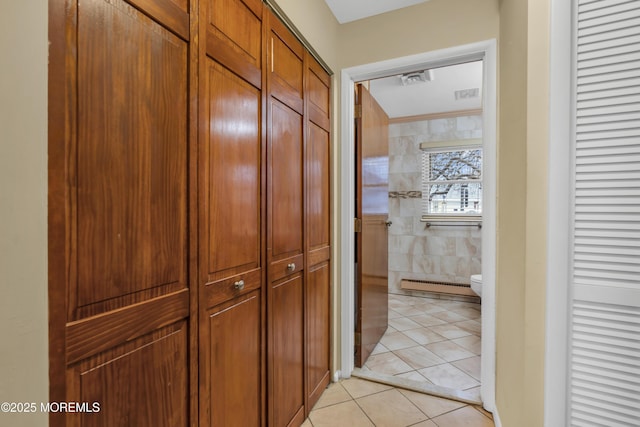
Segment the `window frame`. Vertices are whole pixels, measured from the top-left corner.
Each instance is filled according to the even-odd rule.
[[[421,217],[420,221],[424,222],[439,221],[449,221],[453,222],[464,221],[481,221],[483,209],[482,202],[482,193],[480,196],[480,213],[466,213],[462,212],[454,213],[429,213],[428,210],[430,206],[429,195],[431,186],[435,181],[429,180],[427,173],[429,169],[430,156],[431,154],[462,151],[480,150],[480,157],[481,161],[480,172],[480,178],[471,180],[458,180],[444,181],[458,184],[463,183],[473,183],[480,184],[481,188],[483,184],[484,176],[483,170],[484,166],[484,152],[481,138],[474,139],[466,139],[450,141],[434,141],[424,142],[420,144],[421,156],[421,175],[422,197]]]

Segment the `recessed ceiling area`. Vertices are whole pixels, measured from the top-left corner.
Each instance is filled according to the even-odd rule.
[[[390,118],[397,118],[482,108],[482,61],[465,63],[436,68],[371,80],[369,84],[369,91],[385,111]]]
[[[428,1],[429,0],[324,0],[327,4],[338,21],[341,24],[399,9]]]

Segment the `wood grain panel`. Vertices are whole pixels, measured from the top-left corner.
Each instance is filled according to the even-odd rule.
[[[307,72],[307,78],[305,96],[308,103],[308,116],[311,121],[328,132],[330,131],[330,99],[331,95],[330,90],[331,77],[327,74],[313,57],[307,51],[306,56],[308,65]]]
[[[302,45],[277,18],[271,18],[271,30],[269,35],[268,44],[269,53],[268,58],[269,67],[270,71],[269,76],[269,90],[270,94],[301,114],[303,113],[303,93],[304,89],[303,82],[304,70],[303,65],[303,56],[304,50]]]
[[[269,426],[286,426],[303,410],[304,398],[304,335],[303,280],[302,275],[295,275],[271,286],[269,300],[270,300],[269,311],[270,325],[268,333],[270,340],[270,347],[269,351],[270,365],[269,375],[270,421]]]
[[[268,278],[268,282],[273,282],[281,279],[287,276],[303,270],[304,266],[304,258],[303,254],[299,254],[276,262],[272,262],[269,267]]]
[[[221,306],[211,311],[209,321],[210,368],[208,382],[211,386],[210,400],[211,426],[261,426],[261,379],[262,375],[261,312],[260,294],[257,290],[246,297]]]
[[[203,307],[212,307],[255,289],[261,288],[262,282],[262,269],[255,269],[239,275],[223,279],[215,282],[209,283],[205,286],[205,291],[201,300]],[[243,288],[239,289],[235,287],[235,283],[240,281],[244,282]]]
[[[262,16],[263,8],[260,2],[255,0],[211,0],[202,4],[208,8],[207,19],[207,54],[220,62],[257,87],[261,88],[262,51]]]
[[[311,121],[308,125],[308,136],[306,148],[306,158],[305,169],[307,192],[307,208],[306,212],[307,226],[307,245],[309,249],[313,249],[329,245],[330,233],[330,141],[328,132]]]
[[[80,321],[69,323],[66,329],[66,343],[67,363],[72,363],[88,357],[154,330],[188,316],[189,312],[188,292],[185,290],[179,293],[155,299],[147,302],[129,306],[118,310]]]
[[[363,85],[357,85],[357,100],[362,112],[361,117],[356,120],[356,162],[357,192],[356,215],[362,222],[362,231],[356,235],[357,286],[356,329],[356,346],[355,365],[362,367],[388,327],[388,259],[388,228],[385,223],[388,219],[388,178],[385,167],[381,172],[379,158],[388,159],[388,116]]]
[[[157,21],[162,24],[185,40],[189,40],[189,20],[187,0],[127,0],[132,4],[144,11]],[[103,0],[102,1],[111,2],[114,0]]]
[[[329,263],[325,262],[319,266],[309,269],[306,275],[305,297],[306,301],[305,309],[306,329],[306,335],[305,339],[307,352],[306,365],[307,402],[306,407],[308,412],[313,407],[330,381],[330,295],[330,274]]]
[[[322,262],[330,259],[331,255],[331,246],[324,246],[319,248],[307,251],[307,264],[310,266],[314,266]]]
[[[208,172],[202,186],[207,189],[208,207],[208,271],[212,278],[222,277],[217,273],[246,271],[260,266],[261,238],[261,92],[213,61],[208,59],[208,118],[209,130],[205,148],[208,152]]]
[[[82,427],[103,426],[126,427],[130,426],[151,427],[160,426],[173,427],[189,425],[188,406],[188,366],[187,347],[188,335],[186,322],[182,321],[120,346],[82,362],[69,369],[70,400],[81,402],[99,402],[100,412],[82,415]]]
[[[77,236],[75,252],[77,271],[77,305],[82,306],[173,283],[186,287],[187,237],[186,207],[187,197],[187,44],[141,13],[119,0],[81,0],[78,19],[77,80],[78,96],[77,188]]]
[[[302,236],[303,219],[302,215],[303,211],[302,132],[302,116],[276,100],[271,99],[270,137],[268,141],[268,171],[269,191],[268,208],[270,241],[268,243],[271,250],[271,261],[295,254],[302,253],[303,235]]]

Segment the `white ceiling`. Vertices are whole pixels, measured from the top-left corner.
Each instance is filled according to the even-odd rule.
[[[432,69],[434,81],[404,86],[401,82],[400,76],[394,76],[370,81],[370,91],[390,118],[403,117],[481,108],[482,82],[482,62],[476,62]],[[429,0],[325,0],[335,17],[341,24],[403,8],[428,1]],[[455,100],[455,91],[480,88],[480,96],[476,98]]]
[[[404,86],[400,76],[393,76],[370,81],[370,92],[385,111],[390,118],[404,117],[482,108],[482,61],[466,63],[432,69],[433,80]],[[463,91],[479,88],[479,96],[474,98],[464,98],[456,100],[455,91]]]
[[[375,15],[410,6],[428,1],[429,0],[325,0],[325,1],[340,24],[342,24]]]

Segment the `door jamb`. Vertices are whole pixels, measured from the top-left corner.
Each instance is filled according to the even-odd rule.
[[[575,101],[568,89],[574,85],[572,63],[576,57],[571,43],[574,29],[573,14],[573,1],[559,0],[551,0],[551,23],[550,68],[549,141],[547,239],[546,328],[545,336],[544,425],[568,425],[569,372],[568,367],[570,324],[570,273],[571,259],[569,249],[571,245],[572,216],[570,204],[572,170],[566,166],[572,164],[571,151],[573,142],[574,120],[572,116],[575,106]]]
[[[341,198],[340,219],[343,229],[340,238],[340,250],[343,255],[340,269],[341,293],[341,332],[340,375],[344,378],[349,378],[354,368],[354,279],[354,225],[355,206],[354,181],[355,177],[354,162],[355,156],[353,144],[354,132],[354,82],[406,72],[475,60],[483,60],[483,190],[482,265],[483,285],[482,320],[481,398],[485,409],[491,411],[495,410],[496,312],[495,297],[496,253],[497,125],[497,51],[495,38],[484,41],[388,60],[346,68],[341,71],[341,123],[340,127],[341,149],[341,175],[343,182]]]

